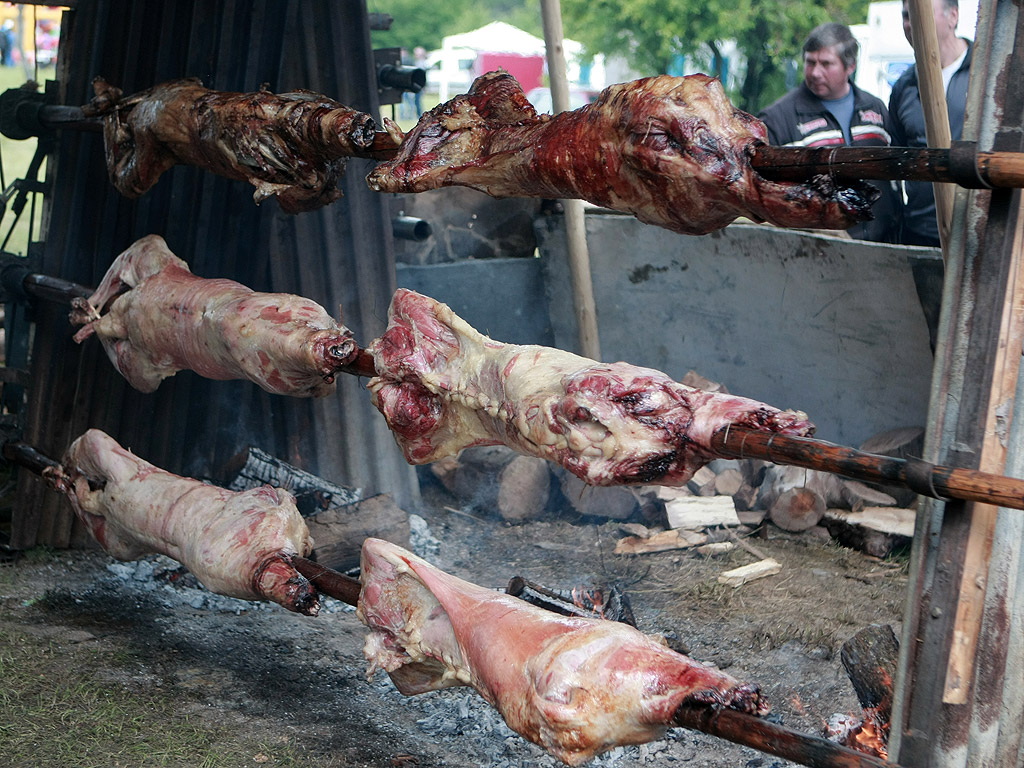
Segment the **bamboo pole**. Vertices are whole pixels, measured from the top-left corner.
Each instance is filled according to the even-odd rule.
[[[579,200],[562,200],[566,228],[568,256],[578,333],[578,341],[581,354],[595,360],[601,360],[595,304],[586,235],[583,203]],[[559,0],[540,0],[553,109],[555,114],[570,109],[568,84],[563,45],[564,40]]]
[[[951,145],[951,135],[945,94],[942,83],[940,56],[931,0],[907,0],[911,26],[919,91],[924,114],[927,141],[930,147],[947,148]],[[948,249],[953,205],[953,189],[946,184],[934,183],[934,192],[939,234],[945,261]]]

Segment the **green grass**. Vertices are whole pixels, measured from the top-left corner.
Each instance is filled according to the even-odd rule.
[[[234,738],[225,730],[210,729],[179,709],[182,698],[156,687],[152,689],[136,684],[120,684],[104,679],[97,673],[103,669],[131,667],[133,660],[121,652],[100,649],[95,643],[65,644],[42,640],[14,629],[0,629],[0,742],[3,746],[3,766],[73,766],[77,768],[108,768],[154,766],[165,768],[227,768],[242,765],[290,766],[307,765],[292,744]]]
[[[0,135],[0,159],[2,163],[4,184],[9,187],[15,179],[24,177],[36,149],[36,139],[14,140]],[[29,216],[31,209],[31,200],[26,206],[6,246],[5,251],[22,255],[26,254],[29,240]],[[18,88],[25,83],[25,71],[20,67],[0,67],[0,93],[12,88]],[[0,222],[0,244],[7,235],[15,218],[9,204]],[[36,220],[33,230],[33,239],[43,239],[39,231],[39,223],[42,207],[41,200],[36,200]],[[54,79],[55,71],[52,67],[39,70],[38,78],[41,85],[48,79]],[[38,175],[39,179],[45,179],[45,162]]]
[[[395,121],[404,133],[410,130],[417,124],[417,118],[413,117],[409,117],[405,118],[401,117],[401,104],[396,104],[392,105],[388,104],[381,107],[380,113],[382,118],[386,117]],[[421,109],[425,112],[439,104],[438,93],[425,93],[422,94],[421,105]]]

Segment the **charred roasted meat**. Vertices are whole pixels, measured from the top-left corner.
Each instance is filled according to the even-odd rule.
[[[390,192],[418,192],[451,185],[468,186],[497,197],[581,198],[601,206],[633,214],[642,221],[687,234],[703,234],[724,227],[739,216],[787,227],[845,229],[870,217],[870,204],[878,192],[868,185],[837,186],[824,175],[808,183],[772,182],[758,175],[749,162],[753,148],[767,142],[763,123],[730,105],[718,80],[700,74],[682,78],[661,76],[610,86],[593,104],[555,116],[537,115],[514,78],[501,71],[480,76],[469,91],[429,111],[406,137],[396,158],[375,168],[367,178],[372,189]]]
[[[409,462],[417,464],[438,460],[473,445],[504,444],[518,451],[556,462],[588,483],[598,485],[637,483],[683,485],[701,465],[718,456],[710,447],[711,434],[730,424],[804,437],[814,430],[803,412],[782,411],[751,399],[703,391],[678,383],[658,371],[622,363],[604,364],[553,348],[502,344],[477,332],[442,303],[403,288],[392,298],[387,331],[369,346],[378,375],[369,382],[374,404],[382,412]]]
[[[680,655],[625,624],[597,619],[563,617],[444,573],[410,552],[379,539],[367,539],[362,548],[361,576],[362,586],[357,614],[370,629],[364,648],[371,677],[378,668],[386,671],[402,694],[411,695],[453,686],[470,685],[501,713],[509,727],[570,765],[577,765],[618,745],[642,743],[659,737],[670,724],[677,708],[685,703],[721,706],[764,715],[769,706],[756,687]]]
[[[379,133],[372,117],[309,90],[275,94],[265,89],[250,94],[210,91],[194,78],[171,81],[122,99],[121,92],[98,77],[94,83],[96,98],[83,108],[87,115],[104,115],[104,138],[109,176],[117,189],[127,197],[138,198],[155,184],[162,173],[177,164],[193,165],[228,178],[247,181],[256,187],[254,198],[257,203],[275,195],[283,211],[294,213],[319,209],[342,196],[337,184],[345,171],[347,157],[370,151],[379,136],[391,137],[393,146],[398,146],[400,132]]]
[[[43,472],[52,484],[67,495],[77,515],[107,553],[121,560],[135,559],[151,553],[165,554],[183,564],[209,591],[247,600],[272,600],[293,611],[314,615],[320,610],[317,591],[292,565],[292,557],[309,555],[314,543],[290,493],[268,486],[237,493],[169,473],[133,455],[103,431],[92,429],[74,441],[62,459],[62,469]]]
[[[161,237],[154,234],[140,239],[117,257],[94,294],[86,300],[74,299],[71,321],[83,326],[74,337],[79,342],[94,334],[99,337],[111,361],[134,388],[144,392],[154,391],[163,379],[187,368],[210,379],[249,379],[271,393],[298,396],[325,396],[334,390],[334,374],[359,353],[349,330],[335,321],[318,303],[290,294],[259,293],[228,279],[203,279],[192,274],[185,262],[175,256]]]

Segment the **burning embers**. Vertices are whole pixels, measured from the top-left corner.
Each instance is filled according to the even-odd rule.
[[[842,646],[841,659],[856,692],[862,708],[861,716],[834,714],[827,722],[823,734],[830,740],[864,753],[887,759],[894,680],[898,654],[898,642],[892,629],[887,625],[872,625],[860,631]]]
[[[609,587],[587,587],[580,585],[573,587],[568,593],[548,588],[518,576],[511,579],[505,593],[518,598],[532,605],[570,617],[596,618],[624,623],[633,627],[637,626],[628,598],[619,588],[613,585]]]

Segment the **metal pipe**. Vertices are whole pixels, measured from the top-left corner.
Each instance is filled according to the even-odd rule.
[[[392,226],[393,236],[398,239],[414,241],[423,241],[430,237],[432,233],[432,228],[429,222],[419,218],[406,216],[396,216],[392,218]]]

